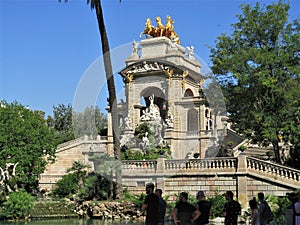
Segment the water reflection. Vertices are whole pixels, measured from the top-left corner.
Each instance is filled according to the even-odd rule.
[[[109,220],[89,219],[64,219],[56,220],[58,219],[54,219],[50,220],[37,220],[17,222],[8,222],[0,221],[0,225],[144,225],[144,221],[121,221],[113,220],[115,221]],[[168,225],[168,223],[165,224]]]
[[[110,220],[90,219],[51,219],[53,220],[47,219],[49,220],[35,220],[24,222],[26,221],[18,222],[12,222],[0,221],[0,225],[144,225],[144,221],[127,221],[121,220],[123,221],[113,220],[115,221]],[[165,225],[175,225],[173,221],[167,221],[166,220]],[[224,224],[222,223],[210,223],[211,225],[216,224]]]

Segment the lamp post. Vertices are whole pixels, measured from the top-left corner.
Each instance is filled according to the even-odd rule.
[[[283,133],[284,132],[280,131],[278,133],[278,138],[280,141],[281,143],[283,139]]]

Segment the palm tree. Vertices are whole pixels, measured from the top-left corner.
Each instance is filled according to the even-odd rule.
[[[104,153],[97,153],[88,158],[90,159],[89,160],[93,161],[94,167],[96,172],[102,176],[108,179],[109,183],[109,191],[110,189],[109,196],[107,197],[112,198],[114,195],[114,185],[113,178],[115,173],[116,175],[120,169],[121,171],[121,164],[115,161],[114,157],[110,157],[108,154]]]
[[[113,72],[112,71],[112,66],[110,54],[110,49],[106,30],[101,3],[101,0],[87,0],[87,4],[90,4],[91,9],[96,11],[96,15],[98,23],[98,28],[100,33],[102,50],[105,70],[108,90],[109,96],[109,109],[111,113],[112,119],[113,140],[114,150],[114,156],[115,160],[119,161],[121,160],[120,147],[119,133],[118,126],[118,114],[116,94]],[[116,175],[116,181],[118,185],[117,188],[117,198],[121,198],[123,196],[122,189],[122,175],[120,170]],[[69,0],[65,0],[66,3]]]
[[[90,167],[88,165],[84,165],[82,162],[78,161],[74,161],[72,165],[72,167],[67,169],[67,172],[75,173],[77,178],[78,184],[78,190],[80,190],[83,186],[84,185],[83,180],[83,174],[84,170],[85,170]]]

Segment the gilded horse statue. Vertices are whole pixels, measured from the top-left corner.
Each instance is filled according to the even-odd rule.
[[[148,39],[151,35],[153,37],[157,37],[158,35],[157,36],[157,31],[155,27],[153,26],[151,21],[150,18],[147,18],[146,21],[144,31],[140,33],[140,36],[141,38],[144,33],[147,37]]]
[[[164,36],[165,36],[171,39],[171,38],[175,38],[177,39],[177,43],[180,44],[180,42],[179,38],[177,34],[174,30],[174,24],[173,26],[174,20],[172,20],[170,16],[167,16],[167,20],[165,28],[165,32]]]
[[[174,25],[173,27],[174,20],[172,20],[170,16],[167,16],[167,21],[165,26],[163,25],[160,17],[158,16],[156,19],[157,27],[155,27],[153,26],[151,21],[150,18],[147,18],[146,20],[145,27],[143,32],[141,32],[140,37],[144,34],[148,37],[146,38],[153,37],[160,37],[164,36],[170,39],[178,44],[180,44],[180,40],[178,36],[174,30]]]
[[[157,27],[156,29],[157,33],[160,37],[163,36],[164,36],[165,32],[165,26],[163,25],[160,17],[156,17]]]

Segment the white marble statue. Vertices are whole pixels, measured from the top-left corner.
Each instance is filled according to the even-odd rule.
[[[166,119],[166,123],[168,128],[173,128],[174,127],[173,116],[171,112],[168,112],[167,118]]]
[[[146,109],[142,111],[141,121],[145,122],[146,121],[159,121],[161,120],[159,108],[155,103],[154,105],[154,95],[152,95],[149,97],[150,105]]]
[[[128,115],[124,120],[125,130],[132,130],[132,124],[130,116]]]
[[[195,59],[194,54],[194,46],[190,46],[192,47],[187,47],[187,48],[189,52],[188,53],[188,57],[189,59],[193,59],[194,60]]]

